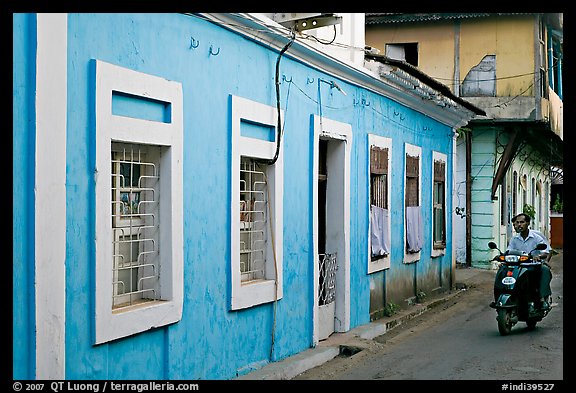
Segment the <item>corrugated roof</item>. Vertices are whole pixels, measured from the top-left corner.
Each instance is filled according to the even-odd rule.
[[[462,19],[481,18],[497,16],[511,16],[534,15],[534,13],[365,13],[365,23],[369,25],[371,24],[402,23],[438,21]]]
[[[375,60],[381,63],[390,65],[398,68],[418,79],[430,87],[441,93],[445,96],[456,102],[474,113],[478,115],[486,116],[486,112],[482,109],[459,97],[453,94],[447,86],[437,81],[421,71],[416,67],[404,61],[393,59],[383,55],[377,54],[365,54],[365,58],[368,59]]]

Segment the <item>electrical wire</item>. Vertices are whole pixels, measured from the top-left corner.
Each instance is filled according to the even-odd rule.
[[[361,51],[365,51],[365,48],[347,44],[335,42],[336,34],[336,28],[334,24],[335,36],[331,41],[324,41],[310,34],[300,33],[301,38],[315,41],[321,44]],[[247,27],[247,26],[223,22],[219,21],[220,24],[225,26],[258,32],[265,32],[270,33],[270,28],[278,28],[278,25],[271,25],[263,24],[264,28],[260,29]],[[509,79],[526,76],[535,75],[537,72],[529,72],[531,73],[520,74],[503,77],[476,80],[479,82],[484,81],[494,81]],[[443,83],[452,87],[456,85],[451,78],[443,78],[430,75],[430,77],[439,81],[446,81],[451,83]],[[543,69],[546,73],[551,70],[557,68],[560,58],[556,58],[555,62],[550,67]],[[208,18],[195,14],[185,14],[209,21],[211,20]],[[243,19],[249,19],[244,16],[239,14],[232,14]],[[289,31],[293,32],[293,28]]]
[[[269,185],[265,171],[263,171],[265,179],[265,184],[267,196],[268,214],[269,214],[268,221],[270,229],[273,256],[274,264],[275,275],[274,284],[274,292],[273,315],[272,330],[271,337],[270,360],[273,361],[273,357],[275,342],[276,317],[277,313],[278,292],[278,271],[275,242],[273,225],[272,224],[272,216],[270,196],[269,189]]]
[[[474,82],[481,82],[496,81],[517,78],[527,76],[531,76],[535,75],[540,72],[530,72],[528,73],[511,75],[509,76],[491,78],[481,79],[474,80]],[[454,86],[458,83],[454,83],[452,79],[430,76],[432,78],[439,81],[446,81],[451,83],[441,82],[444,84],[450,86]],[[543,68],[542,70],[547,73],[551,70],[557,69],[560,58],[557,58],[555,62],[551,66],[547,68]]]
[[[294,82],[293,81],[289,81],[290,85],[294,85],[303,95],[311,101],[318,105],[320,101],[315,99],[309,95],[300,87]],[[323,103],[323,107],[326,108],[336,110],[343,110],[348,109],[352,107],[352,105],[341,107],[336,107],[324,104]]]
[[[334,37],[329,41],[323,41],[315,36],[306,34],[303,34],[303,38],[308,39],[313,39],[319,43],[325,45],[329,45],[333,44],[337,36],[336,25],[333,25],[334,31]],[[349,47],[348,45],[344,45],[344,46]]]
[[[269,165],[273,165],[278,160],[281,143],[281,139],[283,131],[283,125],[281,121],[280,84],[280,77],[279,73],[280,61],[285,52],[288,50],[295,40],[295,33],[293,29],[291,32],[291,39],[282,49],[279,54],[276,63],[275,78],[277,109],[277,138],[275,157],[266,163]],[[269,214],[268,220],[270,228],[271,237],[275,272],[274,289],[273,318],[271,340],[270,359],[273,360],[273,357],[275,342],[276,317],[277,309],[278,271],[274,233],[272,226],[272,217],[271,204],[269,194],[269,187],[267,179],[266,180],[267,203]],[[288,96],[287,97],[286,109],[287,108]]]
[[[299,32],[300,37],[304,39],[313,40],[323,45],[345,48],[364,51],[366,49],[350,45],[335,42],[337,34],[335,24],[334,27],[334,37],[329,41],[324,41],[312,35],[306,34]],[[293,27],[290,31],[291,38],[289,42],[282,50],[277,60],[276,75],[276,87],[277,105],[278,111],[280,110],[279,85],[279,72],[278,68],[280,60],[284,52],[291,46],[295,39],[295,31]],[[265,28],[276,28],[280,27],[276,25],[270,25],[264,24],[262,29],[252,28],[236,24],[219,21],[219,23],[226,26],[259,32],[271,32]],[[496,81],[534,75],[537,73],[534,72],[503,77],[477,80],[477,82]],[[525,90],[509,99],[508,101],[493,105],[492,108],[505,106],[535,86],[533,81]],[[276,161],[279,153],[280,144],[280,140],[282,132],[280,122],[278,119],[278,130],[277,147],[275,157],[269,162],[272,164]],[[452,88],[459,84],[454,82],[450,79],[431,76],[430,77]],[[557,58],[554,64],[543,70],[546,72],[557,67],[561,58]],[[186,14],[206,20],[210,19],[194,14]],[[237,17],[248,19],[244,15],[238,14],[233,14]],[[277,117],[281,118],[279,112]],[[448,80],[450,83],[443,82]],[[283,36],[280,32],[279,35]]]
[[[267,165],[273,165],[278,159],[281,142],[282,131],[281,116],[280,91],[280,81],[279,70],[281,58],[293,43],[295,39],[295,33],[293,29],[291,32],[291,38],[289,42],[283,47],[278,56],[276,61],[275,78],[276,97],[277,109],[277,130],[276,147],[276,151],[274,156],[271,160],[267,161]]]

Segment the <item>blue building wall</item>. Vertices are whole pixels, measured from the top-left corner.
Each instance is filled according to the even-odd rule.
[[[179,14],[68,14],[68,104],[66,187],[67,208],[66,297],[66,379],[227,379],[310,348],[312,344],[313,266],[311,155],[313,133],[309,116],[319,113],[318,91],[321,95],[322,116],[352,125],[350,256],[351,328],[370,322],[367,266],[368,217],[367,138],[368,132],[392,138],[391,253],[391,268],[377,274],[388,283],[427,275],[433,269],[450,270],[452,242],[447,236],[447,255],[430,260],[431,210],[431,167],[433,150],[448,155],[447,193],[452,181],[452,129],[400,104],[284,56],[281,62],[281,100],[284,112],[284,295],[274,312],[272,303],[237,311],[229,311],[230,285],[230,94],[276,107],[274,68],[278,53],[201,18]],[[96,346],[92,345],[95,250],[94,245],[95,198],[93,177],[95,159],[93,58],[183,83],[184,111],[183,193],[184,197],[184,308],[181,322]],[[14,244],[14,379],[34,377],[33,268],[33,243],[29,243],[34,214],[30,195],[34,171],[33,148],[34,16],[16,15],[14,19]],[[425,240],[420,262],[403,264],[403,222],[404,142],[422,147],[422,206]],[[318,78],[336,81],[348,95],[318,84]],[[447,233],[451,233],[451,218],[448,213]],[[451,212],[451,198],[447,197],[447,211]]]
[[[14,379],[32,379],[34,374],[34,359],[32,355],[35,345],[34,334],[34,298],[33,294],[34,276],[34,211],[30,209],[34,199],[34,164],[35,140],[33,127],[35,116],[34,110],[35,84],[34,63],[29,61],[35,57],[36,40],[35,15],[14,14],[13,23],[13,65],[15,70],[22,70],[13,74],[13,164],[12,168],[13,188],[13,222],[12,226],[13,244],[13,344],[14,350],[13,357]]]

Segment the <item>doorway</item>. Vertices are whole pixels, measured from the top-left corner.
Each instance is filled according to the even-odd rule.
[[[315,290],[314,323],[315,342],[326,339],[334,332],[343,332],[349,330],[349,265],[350,201],[349,178],[351,133],[349,125],[320,118],[315,116],[314,162],[314,195],[313,199],[314,245],[314,286]]]

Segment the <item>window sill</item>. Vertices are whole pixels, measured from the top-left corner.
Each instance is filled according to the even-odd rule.
[[[277,288],[276,281],[274,280],[259,279],[241,283],[241,285],[237,288],[233,297],[232,298],[231,310],[233,311],[243,309],[278,300],[282,298],[281,288]]]
[[[117,306],[113,308],[112,312],[113,316],[115,314],[119,314],[136,310],[144,308],[155,305],[161,303],[165,302],[163,301],[151,300],[141,300],[134,304],[125,306]]]

